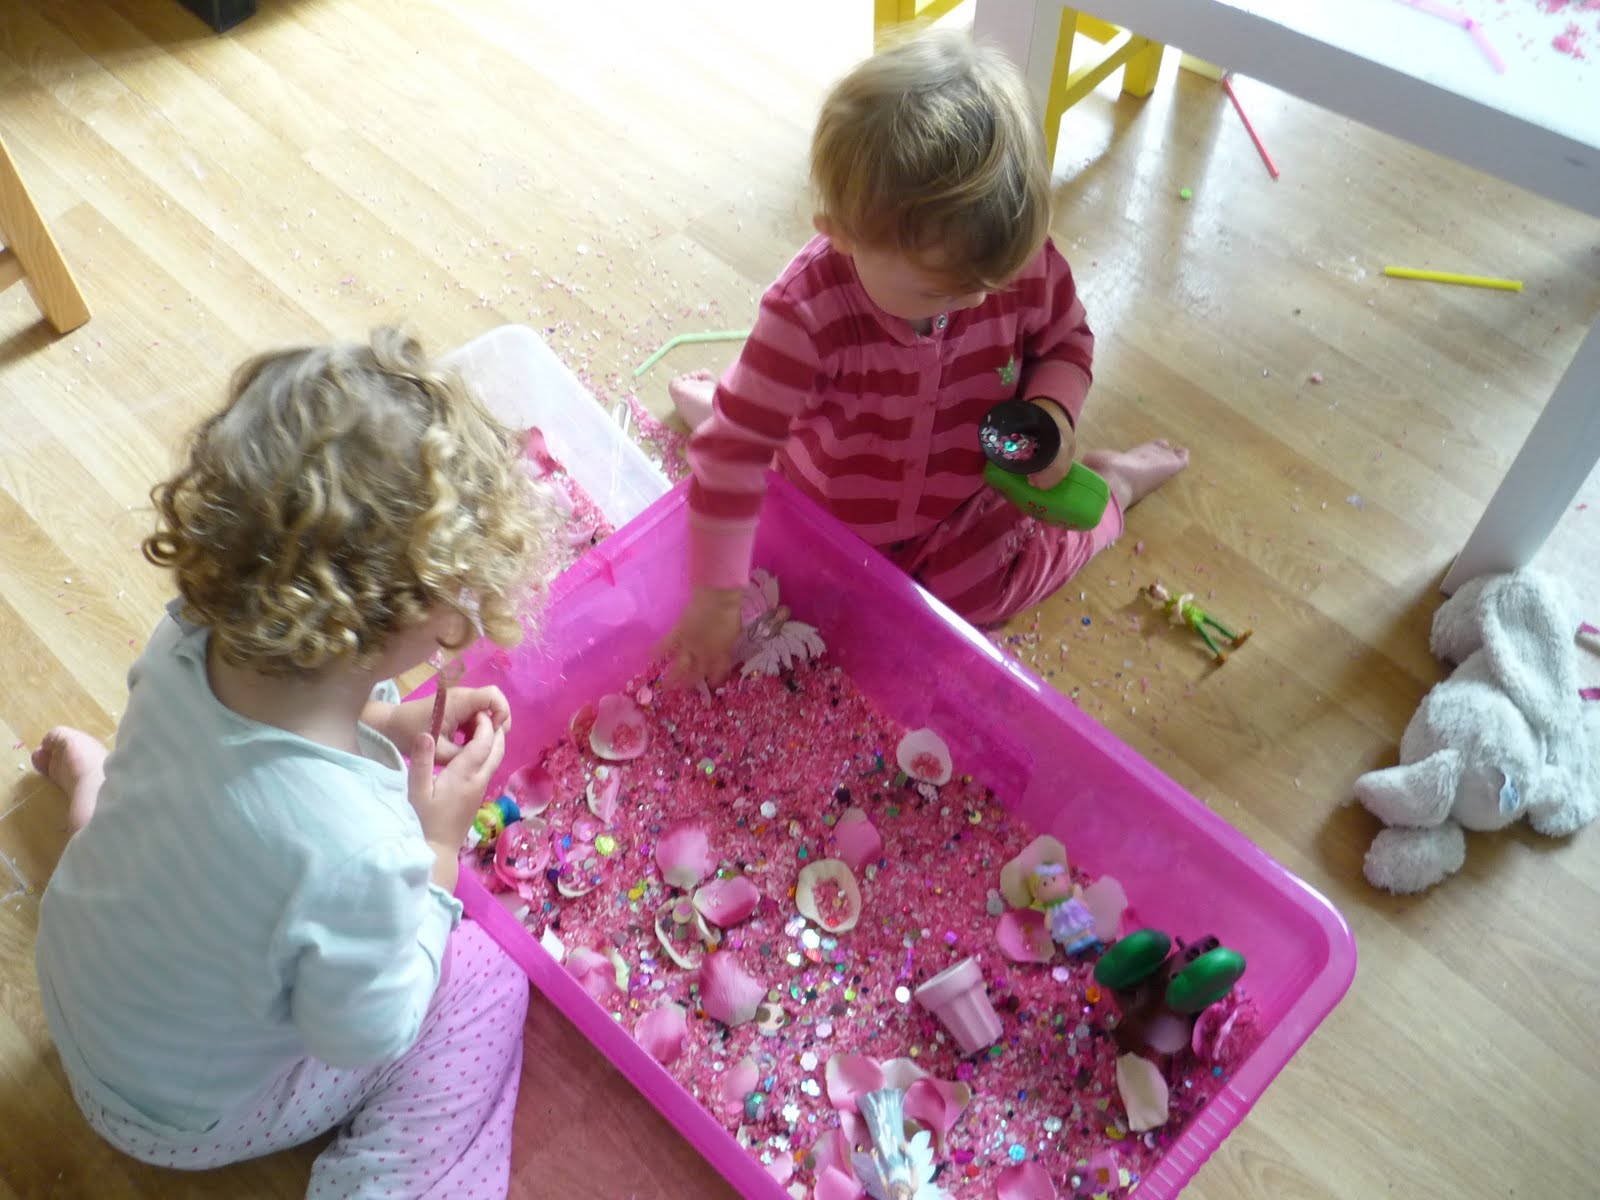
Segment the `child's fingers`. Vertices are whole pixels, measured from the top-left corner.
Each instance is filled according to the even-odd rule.
[[[414,809],[420,810],[428,806],[433,789],[434,738],[425,731],[414,738],[407,770],[407,788],[408,800]]]

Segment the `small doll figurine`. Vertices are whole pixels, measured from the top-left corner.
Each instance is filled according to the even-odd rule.
[[[1037,865],[1029,877],[1029,891],[1033,900],[1033,907],[1045,913],[1052,938],[1070,954],[1080,954],[1097,944],[1094,916],[1075,896],[1069,872],[1064,864],[1048,862]]]
[[[1193,592],[1174,596],[1158,581],[1143,589],[1144,593],[1160,605],[1174,625],[1186,625],[1198,633],[1212,653],[1216,663],[1220,665],[1227,661],[1227,652],[1219,648],[1212,635],[1212,629],[1232,648],[1238,648],[1252,635],[1250,629],[1236,635],[1194,602]]]

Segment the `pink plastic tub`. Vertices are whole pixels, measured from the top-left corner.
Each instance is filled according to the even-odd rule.
[[[931,726],[949,742],[955,761],[984,764],[980,775],[1001,801],[1039,832],[1054,834],[1089,874],[1118,877],[1143,923],[1191,937],[1214,931],[1250,962],[1246,984],[1260,1011],[1264,1039],[1140,1183],[1140,1200],[1175,1197],[1344,994],[1355,972],[1356,953],[1348,928],[1330,904],[1050,687],[998,652],[987,640],[781,480],[775,478],[762,520],[756,563],[775,572],[795,613],[824,631],[831,656],[884,713],[910,727]],[[555,584],[539,640],[508,658],[479,655],[464,683],[501,685],[517,714],[506,770],[558,740],[577,708],[638,672],[674,619],[684,598],[685,493],[681,485],[589,553]],[[763,1200],[787,1200],[787,1192],[559,966],[497,901],[464,874],[460,893],[469,913],[494,936],[541,990],[744,1196]]]

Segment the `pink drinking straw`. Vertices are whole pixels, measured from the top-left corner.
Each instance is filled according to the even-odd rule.
[[[1279,171],[1243,109],[1233,89],[1228,75],[1223,75],[1221,82],[1222,86],[1232,102],[1246,130],[1271,176],[1276,181],[1279,177]]]

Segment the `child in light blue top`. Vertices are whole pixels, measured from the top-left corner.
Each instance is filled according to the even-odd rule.
[[[173,572],[179,594],[129,675],[130,698],[113,753],[78,730],[52,729],[33,761],[68,793],[74,833],[41,902],[37,960],[45,1012],[76,1097],[92,1125],[122,1150],[162,1165],[216,1166],[345,1127],[313,1172],[311,1195],[504,1196],[527,980],[462,915],[454,896],[459,846],[503,753],[510,711],[498,688],[451,690],[437,742],[430,731],[431,700],[400,705],[391,678],[483,632],[503,646],[516,643],[544,526],[516,438],[401,334],[380,330],[371,343],[265,354],[239,371],[229,403],[195,431],[183,469],[152,492],[159,519],[145,556]]]

